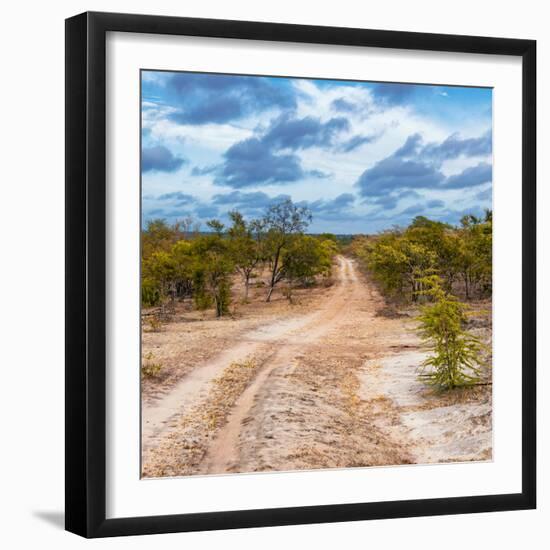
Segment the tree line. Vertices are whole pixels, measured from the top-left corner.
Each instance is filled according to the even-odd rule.
[[[306,208],[295,204],[289,199],[270,205],[262,217],[248,221],[237,209],[229,213],[230,224],[226,227],[220,220],[214,219],[207,222],[208,232],[199,233],[199,229],[189,218],[170,225],[161,219],[149,221],[142,232],[141,277],[141,298],[143,307],[150,307],[185,298],[191,298],[198,309],[215,308],[216,316],[220,317],[228,313],[232,294],[232,287],[236,275],[240,276],[244,287],[242,299],[247,302],[252,279],[259,273],[268,273],[265,300],[269,303],[275,288],[284,281],[286,285],[286,295],[290,299],[293,286],[312,284],[317,275],[329,276],[331,270],[332,260],[337,251],[336,237],[328,234],[315,236],[304,233],[312,220],[312,213]]]
[[[483,217],[468,215],[463,217],[458,228],[419,215],[404,229],[396,228],[371,237],[356,237],[350,246],[352,252],[359,258],[386,295],[417,303],[423,297],[416,329],[431,352],[419,367],[419,379],[442,390],[481,383],[485,346],[480,339],[467,330],[468,305],[460,301],[459,296],[465,299],[490,297],[492,292],[492,212],[488,209]]]
[[[492,291],[492,212],[487,210],[483,218],[468,214],[461,219],[460,226],[456,227],[418,215],[407,228],[395,228],[370,237],[361,236],[354,239],[350,246],[351,250],[363,263],[386,294],[416,302],[426,289],[426,277],[438,274],[444,291],[466,299],[489,297]]]

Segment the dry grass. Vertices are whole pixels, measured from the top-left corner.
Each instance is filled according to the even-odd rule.
[[[158,377],[161,372],[162,368],[162,363],[155,361],[153,353],[149,351],[142,360],[142,365],[141,369],[142,377],[147,379],[154,378]]]
[[[208,400],[209,404],[205,410],[204,419],[206,424],[210,430],[214,430],[225,423],[228,414],[238,398],[254,377],[258,368],[258,364],[251,359],[241,363],[234,362],[224,371],[223,375],[213,381],[213,386]]]
[[[238,398],[253,379],[259,368],[259,362],[250,357],[247,361],[231,363],[224,371],[222,375],[213,381],[212,387],[205,402],[178,421],[178,429],[167,434],[155,449],[149,452],[144,458],[142,470],[143,477],[152,477],[181,476],[192,472],[200,463],[206,453],[208,446],[216,431],[224,425],[228,415]]]
[[[262,325],[310,313],[324,298],[327,290],[320,285],[306,289],[294,289],[292,305],[283,295],[283,287],[275,289],[271,302],[266,303],[265,299],[267,291],[262,281],[251,284],[248,301],[244,303],[242,299],[244,290],[240,278],[236,278],[233,290],[233,302],[231,306],[231,315],[220,319],[216,318],[213,310],[197,311],[189,300],[175,302],[173,313],[168,320],[163,321],[159,330],[153,330],[149,319],[154,311],[145,311],[142,334],[142,347],[144,355],[152,351],[163,366],[162,373],[154,378],[150,377],[142,380],[142,399],[144,404],[148,405],[167,392],[180,380],[196,367],[212,359],[224,350],[238,343],[242,336]]]
[[[161,332],[163,327],[162,321],[160,315],[156,314],[152,314],[147,317],[147,321],[148,325],[147,331],[144,326],[143,330],[149,332]]]

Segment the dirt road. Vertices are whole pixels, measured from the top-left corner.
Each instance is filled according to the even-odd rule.
[[[240,335],[238,343],[194,368],[164,395],[142,408],[143,475],[147,477],[380,465],[439,461],[449,459],[466,460],[490,458],[490,403],[486,394],[450,403],[428,394],[416,381],[415,368],[424,357],[410,319],[405,316],[384,316],[384,302],[375,290],[357,271],[353,260],[339,255],[336,270],[336,283],[323,293],[323,299],[309,311],[268,322]],[[476,417],[464,434],[456,430],[456,421]],[[451,424],[455,433],[441,449],[441,433],[448,434]],[[430,428],[432,416],[438,427],[431,439],[423,426]]]

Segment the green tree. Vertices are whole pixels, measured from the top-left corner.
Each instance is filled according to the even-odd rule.
[[[423,278],[433,273],[437,262],[436,254],[424,244],[406,234],[401,234],[395,231],[391,231],[383,234],[368,245],[364,253],[367,265],[386,293],[402,295],[407,290],[412,300],[416,301],[423,284]]]
[[[443,283],[444,287],[447,292],[452,292],[454,283],[456,282],[459,276],[463,248],[460,236],[456,231],[447,230],[442,235],[436,252],[437,256],[437,271],[443,279]]]
[[[174,275],[177,297],[191,296],[193,291],[193,286],[194,268],[195,260],[193,254],[193,246],[190,241],[180,240],[172,246],[171,253],[172,261],[174,269]]]
[[[329,240],[321,240],[312,236],[302,235],[296,235],[287,247],[283,250],[282,259],[282,272],[284,277],[290,284],[288,296],[291,299],[291,292],[292,284],[297,281],[304,285],[312,284],[316,276],[321,274],[327,276],[331,272],[332,259],[336,251],[336,246],[334,242]]]
[[[154,252],[161,250],[167,251],[174,241],[174,228],[168,225],[164,219],[156,219],[148,221],[146,228],[142,233],[142,257],[147,258]]]
[[[236,268],[243,280],[244,284],[244,301],[248,300],[250,281],[255,268],[259,265],[262,259],[261,237],[262,233],[261,228],[258,221],[247,223],[240,212],[233,211],[228,214],[232,221],[232,225],[229,229],[228,233],[230,241],[231,254]]]
[[[477,291],[479,297],[490,295],[492,288],[492,212],[487,210],[483,219],[472,215],[464,216],[458,228],[420,216],[416,217],[407,229],[396,228],[373,237],[359,236],[355,237],[349,249],[369,270],[374,278],[381,285],[384,292],[390,295],[408,296],[413,301],[422,295],[423,277],[437,273],[442,279],[444,290],[450,293],[463,292],[468,301]]]
[[[150,280],[155,281],[162,297],[170,295],[173,299],[175,296],[175,267],[171,254],[162,250],[159,250],[152,253],[146,264],[145,274]]]
[[[223,237],[220,232],[202,236],[193,241],[193,254],[195,259],[194,270],[194,279],[197,305],[213,301],[216,311],[216,316],[220,317],[228,313],[229,309],[231,294],[230,278],[235,268],[232,258],[228,240]]]
[[[266,231],[265,238],[265,249],[266,256],[269,260],[271,273],[268,293],[265,301],[269,302],[275,287],[284,277],[284,266],[282,260],[282,254],[285,248],[289,246],[294,236],[303,233],[311,221],[312,217],[311,212],[306,208],[295,205],[290,198],[269,207],[267,212],[261,223]]]
[[[224,227],[225,227],[223,223],[216,219],[212,219],[212,220],[207,221],[207,225],[216,235],[221,236],[223,233]]]
[[[149,277],[142,277],[141,284],[141,299],[142,305],[146,307],[150,307],[157,306],[160,302],[162,297],[160,289],[156,281]]]
[[[461,249],[459,258],[460,274],[464,283],[466,299],[471,299],[473,292],[477,289],[480,296],[489,293],[492,289],[492,212],[488,210],[484,221],[474,216],[466,216],[462,218],[461,223],[462,227],[460,231]]]
[[[385,233],[374,241],[364,240],[363,245],[358,252],[359,257],[364,261],[372,273],[375,279],[382,287],[384,292],[391,295],[402,294],[405,281],[405,275],[408,269],[407,257],[399,245],[399,236],[393,233]]]
[[[469,333],[463,328],[466,318],[467,306],[451,295],[443,290],[440,277],[433,275],[424,279],[425,288],[424,292],[432,297],[433,303],[423,306],[419,319],[420,324],[418,329],[422,338],[429,346],[432,353],[422,364],[419,378],[426,383],[444,390],[475,384],[480,381],[480,370],[482,345],[478,339]]]
[[[188,275],[182,277],[182,269],[181,259],[178,254],[174,257],[175,252],[182,252],[175,249],[181,243],[187,243],[184,239],[186,234],[191,236],[190,229],[193,222],[190,217],[180,222],[170,225],[165,220],[157,219],[149,221],[146,227],[141,233],[141,248],[142,300],[143,306],[151,306],[161,304],[168,294],[173,299],[177,296],[189,294],[191,290]],[[185,261],[186,266],[190,262]]]

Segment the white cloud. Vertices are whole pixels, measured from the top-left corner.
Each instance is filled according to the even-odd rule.
[[[332,175],[326,178],[308,176],[294,184],[248,185],[247,191],[261,190],[272,196],[289,193],[295,201],[330,200],[343,193],[359,194],[355,184],[363,172],[392,154],[403,145],[409,136],[420,132],[425,143],[440,143],[457,131],[463,138],[478,137],[488,130],[488,120],[477,117],[449,119],[418,112],[413,104],[377,107],[370,89],[342,83],[337,85],[317,85],[312,81],[297,78],[292,83],[297,92],[297,106],[294,114],[297,118],[314,117],[325,123],[332,118],[345,117],[349,122],[349,130],[338,134],[332,148],[311,147],[293,151],[300,159],[304,174],[316,170]],[[175,174],[149,174],[143,178],[143,193],[154,196],[177,191],[193,194],[203,204],[208,204],[213,195],[231,191],[213,183],[215,174],[191,175],[192,168],[219,165],[224,159],[223,154],[236,142],[265,133],[272,121],[282,113],[276,108],[249,116],[236,122],[221,124],[181,125],[170,119],[178,108],[148,98],[143,103],[143,128],[148,131],[147,140],[168,146],[173,153],[181,155],[191,162]],[[336,222],[324,222],[322,229],[338,232],[365,231],[391,225],[391,217],[412,205],[433,200],[442,200],[448,208],[457,210],[480,207],[480,199],[475,197],[484,186],[469,191],[424,189],[418,190],[420,197],[408,196],[399,199],[395,208],[384,210],[373,202],[365,203],[358,197],[353,208],[354,216],[341,220],[345,225],[339,230]],[[493,159],[489,156],[472,158],[461,157],[444,161],[440,170],[448,177],[482,161],[491,163]],[[378,136],[375,140],[344,153],[341,146],[354,136]],[[143,73],[148,82],[163,85],[167,77],[156,73]],[[452,99],[446,91],[434,89],[434,99],[437,95],[448,97],[452,109]],[[426,215],[441,215],[444,209],[426,208]],[[346,105],[336,108],[334,102],[344,97]],[[150,198],[147,207],[154,208]],[[349,110],[349,105],[353,105],[357,108]],[[363,223],[355,217],[364,218]]]

